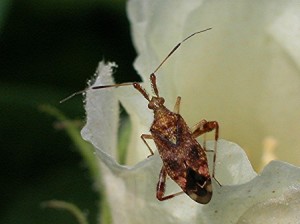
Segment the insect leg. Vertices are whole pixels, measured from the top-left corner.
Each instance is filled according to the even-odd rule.
[[[163,165],[162,167],[159,176],[159,180],[157,184],[157,189],[156,196],[158,200],[162,201],[167,200],[174,197],[179,195],[185,192],[182,191],[177,193],[164,196],[166,183],[167,172],[164,167]]]
[[[180,108],[181,97],[179,96],[178,95],[176,102],[174,106],[173,112],[179,114]]]
[[[215,143],[214,150],[213,163],[213,167],[212,176],[217,182],[220,186],[222,186],[221,185],[217,179],[215,177],[215,167],[216,161],[217,147],[217,143],[219,136],[219,125],[217,121],[207,121],[203,119],[193,127],[192,131],[192,135],[195,139],[196,138],[201,135],[211,131],[214,130],[215,130]],[[205,149],[205,145],[204,148],[207,152],[208,150]]]
[[[150,134],[143,134],[142,133],[141,138],[145,144],[148,148],[151,154],[147,157],[149,158],[151,156],[155,155],[154,154],[153,150],[151,149],[149,145],[146,141],[146,139],[153,139],[153,136]]]
[[[195,125],[192,129],[192,136],[195,138],[199,137],[200,135],[204,134],[213,130],[215,130],[215,150],[214,150],[216,153],[216,146],[219,136],[219,126],[217,121],[207,121],[204,119],[203,119]],[[205,145],[205,142],[204,143]]]
[[[207,121],[203,119],[195,125],[192,129],[192,135],[195,139],[196,138],[205,133],[209,132],[213,130],[215,130],[215,138],[216,142],[218,140],[219,132],[219,126],[217,121]]]

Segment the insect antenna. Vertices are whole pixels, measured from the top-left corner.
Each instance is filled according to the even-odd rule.
[[[119,84],[104,85],[98,86],[94,86],[90,89],[99,89],[106,88],[115,87],[126,86],[134,84],[132,83],[121,83]]]
[[[153,72],[150,76],[150,78],[152,89],[157,97],[159,97],[159,94],[156,82],[156,77],[154,73]]]
[[[168,59],[180,46],[183,43],[195,35],[199,34],[212,29],[213,28],[208,28],[203,30],[195,32],[190,35],[177,44],[164,59],[154,71],[150,76],[151,86],[152,84],[152,89],[157,97],[159,97],[159,94],[158,89],[156,83],[156,78],[155,74],[162,66]],[[137,83],[122,83],[120,84],[114,84],[108,85],[94,86],[90,88],[85,89],[74,93],[67,97],[61,100],[60,103],[62,103],[72,98],[77,95],[84,93],[88,90],[93,89],[105,89],[103,88],[117,87],[124,86],[133,85],[149,102],[150,100],[148,93]]]
[[[139,83],[133,83],[133,87],[139,91],[144,97],[145,98],[146,98],[148,102],[150,102],[150,98],[149,95],[144,88],[143,89]]]
[[[193,33],[184,39],[176,45],[164,59],[154,71],[153,73],[156,73],[160,68],[167,60],[180,46],[183,43],[195,35],[205,32],[212,29],[213,28],[209,28],[199,31]]]
[[[86,90],[83,90],[76,92],[63,99],[59,101],[59,103],[63,103],[68,100],[74,97],[75,96],[83,93],[87,91]]]
[[[153,72],[150,76],[150,78],[152,89],[156,96],[159,97],[159,94],[158,89],[156,83],[156,76],[155,74],[162,66],[168,59],[181,45],[183,43],[195,35],[199,34],[212,29],[213,28],[209,28],[199,31],[193,33],[184,39],[175,46],[163,60]]]
[[[134,84],[132,83],[122,83],[120,84],[114,84],[108,85],[94,86],[90,88],[87,88],[83,90],[76,92],[63,99],[59,101],[59,103],[63,103],[68,100],[72,98],[77,95],[84,93],[89,90],[92,89],[100,89],[113,87],[126,86]]]

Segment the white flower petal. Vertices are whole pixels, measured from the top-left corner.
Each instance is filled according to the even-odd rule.
[[[113,88],[108,88],[100,90],[94,90],[89,88],[86,92],[85,108],[87,114],[85,127],[82,129],[81,133],[84,139],[91,142],[95,147],[100,148],[105,151],[110,153],[111,155],[116,156],[116,148],[119,114],[118,99],[115,97]],[[95,76],[89,83],[89,87],[113,84],[112,73],[117,64],[113,63],[108,63],[100,62],[96,71]]]
[[[263,221],[280,220],[288,220],[288,223],[295,223],[291,221],[299,217],[299,212],[292,207],[300,201],[300,169],[285,163],[277,161],[274,161],[265,167],[262,173],[252,180],[251,181],[241,185],[229,186],[225,186],[218,188],[213,201],[203,208],[203,213],[205,217],[204,223],[264,223],[272,223]],[[288,213],[284,214],[280,209],[285,207],[285,210],[290,210]],[[260,208],[264,205],[268,206],[259,212],[259,206]],[[271,212],[272,208],[276,209],[277,212]],[[263,210],[267,213],[262,214]],[[280,204],[282,203],[286,204],[283,206]],[[274,222],[278,224],[283,222]]]
[[[270,33],[277,42],[286,50],[288,55],[290,56],[294,63],[296,63],[299,71],[300,67],[300,45],[299,41],[300,35],[300,15],[299,17],[300,4],[295,4],[292,2],[288,2],[282,11],[281,15],[276,18],[270,26]]]
[[[152,157],[143,161],[132,167],[118,165],[114,158],[115,148],[111,148],[116,142],[115,124],[117,119],[115,113],[118,110],[103,106],[109,101],[114,108],[118,108],[114,96],[114,90],[107,90],[111,93],[105,93],[106,90],[89,90],[86,95],[87,124],[82,131],[83,137],[93,143],[101,160],[106,166],[102,166],[103,178],[110,205],[114,223],[134,224],[155,222],[160,223],[235,223],[239,220],[247,220],[255,210],[254,205],[278,201],[277,209],[281,209],[282,194],[292,206],[299,201],[300,179],[300,169],[281,162],[273,162],[267,166],[261,175],[257,176],[245,154],[236,144],[222,140],[218,141],[216,171],[216,178],[223,186],[219,186],[214,180],[213,185],[213,198],[209,204],[203,205],[196,203],[184,194],[163,202],[158,201],[155,196],[158,177],[162,162],[157,153]],[[98,78],[95,85],[106,84],[111,73],[111,64],[105,65],[100,62]],[[167,183],[167,194],[181,191],[177,184],[170,180]],[[213,150],[215,142],[207,142],[207,150]],[[291,220],[297,216],[296,209],[289,213]],[[208,153],[209,162],[211,169],[213,153]],[[275,206],[270,205],[270,210]]]
[[[119,99],[126,110],[129,116],[131,123],[133,124],[131,129],[131,138],[127,149],[127,153],[126,164],[133,165],[146,158],[150,153],[148,149],[145,146],[140,137],[142,133],[149,133],[149,128],[152,122],[153,118],[153,113],[148,109],[147,102],[143,96],[135,89],[131,86],[126,88],[118,88],[116,92]]]
[[[255,167],[259,166],[263,139],[268,136],[272,136],[278,141],[279,146],[276,152],[279,158],[300,165],[300,153],[298,149],[300,142],[298,135],[300,131],[300,107],[299,42],[300,22],[299,5],[297,1],[284,2],[280,1],[244,1],[238,2],[231,0],[221,2],[217,1],[164,1],[130,0],[128,6],[128,12],[132,27],[133,40],[139,54],[134,66],[146,82],[145,88],[149,88],[148,81],[148,76],[164,58],[176,43],[192,33],[213,26],[212,30],[190,40],[179,49],[158,72],[157,77],[161,95],[165,97],[167,106],[171,109],[178,94],[182,97],[182,113],[188,124],[193,125],[202,119],[219,121],[221,137],[239,143],[250,154]]]
[[[262,223],[266,224],[283,223],[281,224],[290,223],[299,223],[300,217],[299,208],[300,210],[300,194],[299,189],[291,189],[286,191],[280,196],[266,200],[266,201],[255,204],[242,215],[237,223],[246,224],[258,224]]]

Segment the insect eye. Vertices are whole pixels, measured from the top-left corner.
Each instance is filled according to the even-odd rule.
[[[154,108],[154,104],[151,102],[149,102],[148,107],[149,109],[153,109]]]

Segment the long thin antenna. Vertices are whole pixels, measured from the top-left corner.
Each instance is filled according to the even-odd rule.
[[[154,71],[153,73],[156,73],[169,57],[179,48],[181,44],[187,40],[195,35],[205,32],[212,29],[213,28],[209,28],[199,31],[195,32],[184,39],[173,48],[170,52],[165,58]]]
[[[90,89],[100,89],[104,88],[113,87],[126,86],[134,84],[132,83],[121,83],[119,84],[104,85],[98,86],[94,86]]]
[[[205,32],[212,29],[213,28],[208,28],[203,30],[195,32],[190,35],[177,44],[164,59],[154,71],[152,74],[153,77],[151,78],[152,80],[154,90],[156,95],[158,96],[158,92],[155,81],[155,77],[154,72],[155,74],[167,60],[180,46],[183,43],[195,35]],[[141,87],[139,88],[135,87],[137,86],[137,83],[123,83],[119,84],[115,84],[107,85],[95,86],[76,92],[67,97],[60,101],[60,103],[62,103],[77,95],[81,94],[85,92],[90,89],[101,89],[105,88],[114,87],[125,86],[132,85],[141,92],[148,101],[149,101],[149,95],[148,97],[146,96],[147,94],[144,90],[140,90],[138,89],[142,89]]]
[[[59,103],[63,103],[68,100],[75,96],[83,93],[87,91],[86,90],[83,90],[76,92],[63,99],[60,101],[59,102]]]
[[[114,84],[108,85],[98,86],[94,86],[90,88],[85,89],[74,93],[65,98],[58,102],[63,103],[68,100],[75,96],[86,92],[87,90],[92,89],[100,89],[104,88],[113,87],[126,86],[134,84],[132,83],[123,83],[119,84]]]

